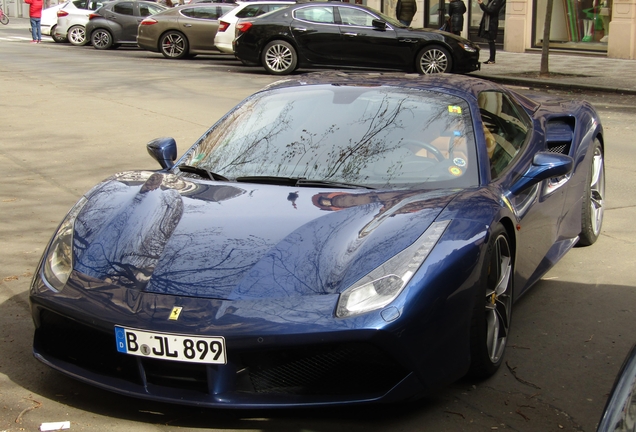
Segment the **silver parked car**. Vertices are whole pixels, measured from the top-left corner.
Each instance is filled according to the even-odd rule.
[[[107,2],[103,0],[75,0],[76,9],[62,9],[57,12],[57,25],[55,28],[55,36],[59,38],[66,38],[72,45],[81,46],[86,44],[90,41],[86,36],[86,25],[89,20],[89,15]]]

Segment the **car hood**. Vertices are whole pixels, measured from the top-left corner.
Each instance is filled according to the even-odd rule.
[[[203,181],[167,174],[147,172],[122,173],[106,181],[87,194],[88,201],[75,221],[74,242],[74,267],[76,271],[108,283],[154,293],[233,300],[315,295],[338,293],[412,243],[435,219],[458,191],[330,189]]]

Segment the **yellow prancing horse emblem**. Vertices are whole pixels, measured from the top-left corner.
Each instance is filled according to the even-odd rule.
[[[180,314],[182,310],[182,307],[178,307],[174,306],[172,310],[169,317],[169,320],[178,320]]]

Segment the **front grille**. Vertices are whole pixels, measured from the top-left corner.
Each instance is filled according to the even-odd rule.
[[[242,355],[242,363],[247,366],[250,379],[256,393],[269,393],[303,395],[338,395],[374,393],[384,393],[406,376],[406,372],[381,351],[369,344],[358,343],[314,348],[252,353]]]
[[[389,356],[371,344],[357,343],[242,353],[236,353],[228,348],[228,358],[236,363],[226,365],[208,365],[138,357],[117,352],[114,332],[104,332],[44,309],[40,316],[40,325],[36,331],[34,343],[36,351],[49,358],[58,359],[103,377],[106,384],[109,378],[121,379],[139,386],[139,393],[176,389],[184,391],[180,397],[189,394],[197,401],[211,398],[211,387],[216,393],[233,392],[252,395],[267,404],[266,395],[306,395],[328,397],[354,395],[371,395],[378,396],[385,393],[406,376],[407,372],[396,364]],[[222,379],[221,385],[216,384],[214,379]]]
[[[35,346],[38,351],[71,364],[79,366],[91,372],[140,384],[142,383],[139,375],[136,361],[134,357],[117,352],[114,330],[111,334],[98,331],[91,327],[86,326],[47,310],[43,310],[41,314],[41,325],[36,331],[34,342]]]

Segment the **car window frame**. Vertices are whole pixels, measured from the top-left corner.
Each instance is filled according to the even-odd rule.
[[[478,116],[483,126],[481,133],[484,137],[484,141],[488,147],[489,140],[486,132],[486,123],[483,118],[482,112],[482,108],[479,100],[481,95],[486,94],[498,94],[504,97],[516,115],[515,118],[519,120],[526,129],[524,139],[520,143],[515,153],[502,169],[495,172],[493,170],[493,162],[492,158],[488,153],[488,148],[486,152],[489,166],[488,170],[492,181],[502,178],[521,156],[524,152],[532,135],[533,129],[533,124],[531,119],[526,112],[509,94],[504,91],[498,90],[484,90],[477,95]],[[514,147],[515,145],[506,139],[505,142]],[[496,142],[492,145],[501,146],[501,142]],[[492,135],[492,140],[496,140],[493,133],[489,131]],[[496,149],[496,147],[493,151],[493,156]],[[488,111],[492,115],[496,114]],[[501,121],[507,121],[502,118]]]

